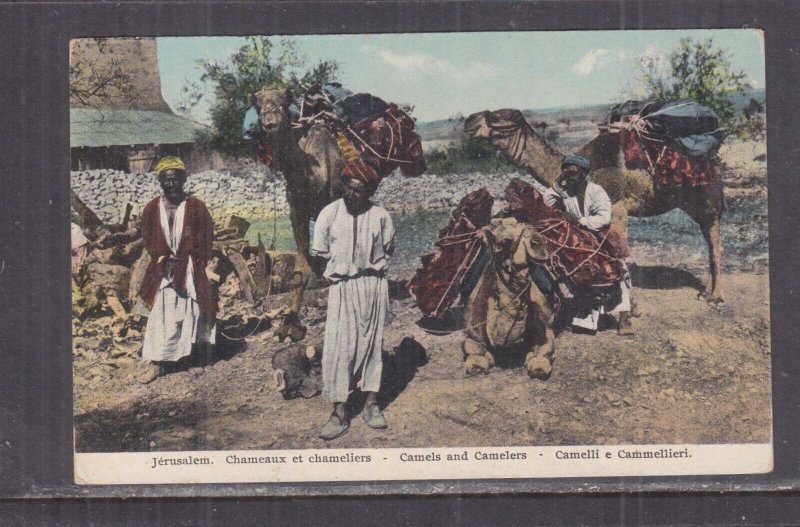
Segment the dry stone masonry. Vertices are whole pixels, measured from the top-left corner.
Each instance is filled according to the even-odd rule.
[[[289,215],[285,195],[285,183],[281,176],[260,165],[251,165],[234,171],[205,171],[193,173],[188,177],[186,190],[206,203],[217,226],[225,226],[233,214],[254,222]],[[395,172],[383,180],[374,199],[391,211],[410,213],[435,210],[450,210],[467,194],[484,186],[495,199],[498,206],[504,206],[503,191],[512,178],[517,177],[527,180],[532,178],[517,173],[497,174],[474,174],[445,175],[425,174],[415,178],[407,178]],[[155,174],[133,174],[110,170],[72,172],[72,187],[85,204],[105,223],[121,222],[127,203],[133,204],[133,214],[138,216],[146,203],[161,192]]]

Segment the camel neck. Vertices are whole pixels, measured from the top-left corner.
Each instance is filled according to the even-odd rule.
[[[492,142],[497,147],[508,157],[511,162],[528,170],[533,176],[549,185],[553,183],[560,174],[560,164],[562,156],[557,150],[546,142],[529,124],[525,123],[512,132],[501,137],[493,137]]]
[[[285,171],[288,167],[289,171],[295,172],[303,166],[301,161],[302,153],[299,147],[293,137],[291,129],[287,129],[282,132],[275,135],[273,146],[278,167],[281,171]]]

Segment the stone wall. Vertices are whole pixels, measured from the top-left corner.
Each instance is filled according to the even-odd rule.
[[[234,171],[203,171],[190,174],[186,186],[187,191],[205,202],[218,226],[226,225],[229,217],[235,214],[253,222],[288,215],[283,178],[261,165],[253,164]],[[394,172],[382,182],[375,196],[375,201],[391,211],[411,213],[434,210],[450,210],[467,194],[483,186],[496,198],[498,207],[503,204],[503,191],[513,176],[529,180],[529,176],[514,173],[500,174],[435,175],[429,174],[409,179]],[[119,222],[128,202],[134,206],[133,213],[138,215],[145,204],[161,192],[154,173],[137,175],[111,170],[72,172],[72,186],[82,200],[105,222]]]
[[[285,189],[283,180],[264,167],[253,165],[236,171],[205,171],[190,173],[185,187],[188,192],[205,202],[217,226],[225,226],[231,215],[238,215],[252,221],[288,214],[285,198]],[[95,212],[102,221],[113,223],[121,221],[127,203],[133,204],[133,213],[138,216],[146,203],[161,193],[156,174],[130,174],[125,172],[103,169],[71,173],[71,185],[80,198]]]

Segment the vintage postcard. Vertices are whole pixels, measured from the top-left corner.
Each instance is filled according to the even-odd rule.
[[[78,484],[304,482],[748,474],[767,473],[773,468],[764,45],[759,30],[729,29],[205,37],[80,38],[70,42],[70,106],[75,479]]]

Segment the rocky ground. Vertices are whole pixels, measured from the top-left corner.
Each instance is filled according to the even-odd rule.
[[[420,313],[408,299],[396,294],[391,303],[392,320],[384,348],[396,347],[404,337],[414,337],[426,350],[429,362],[420,366],[406,386],[385,406],[389,429],[374,432],[356,417],[348,434],[328,444],[316,436],[331,411],[321,396],[285,400],[275,389],[271,364],[272,356],[285,345],[273,342],[273,328],[227,345],[213,365],[186,369],[141,386],[135,379],[144,367],[135,357],[141,344],[141,330],[131,323],[125,333],[111,331],[116,323],[111,316],[76,324],[74,361],[76,446],[78,451],[152,451],[205,449],[403,447],[490,445],[551,445],[641,443],[733,443],[770,441],[771,426],[769,287],[765,255],[757,266],[742,252],[732,252],[725,285],[727,304],[710,306],[696,296],[705,271],[704,256],[664,250],[664,240],[638,238],[632,254],[638,265],[633,277],[643,315],[635,320],[636,336],[620,338],[612,328],[591,336],[564,332],[557,337],[553,375],[548,381],[529,380],[519,357],[498,358],[501,364],[488,375],[467,377],[458,344],[462,337],[456,311],[452,327],[438,327],[446,334],[432,334],[418,324]],[[766,202],[766,167],[751,144],[733,145],[724,156],[729,195]],[[310,333],[298,346],[321,346],[325,313],[325,290],[311,292],[302,318]],[[233,313],[260,314],[289,303],[286,297],[276,296],[256,307],[234,298],[226,307],[226,317]],[[407,202],[444,199],[442,192],[464,178],[437,181],[429,178]],[[749,224],[742,217],[742,227],[765,244],[766,222]],[[391,178],[382,192],[392,194]],[[494,184],[497,175],[483,179]]]
[[[356,418],[350,432],[329,446],[344,447],[613,444],[622,443],[722,443],[765,442],[770,440],[769,312],[766,275],[736,275],[728,277],[728,304],[710,308],[692,287],[677,282],[669,289],[651,288],[672,269],[653,265],[640,268],[638,294],[644,313],[636,322],[637,335],[620,338],[612,328],[593,336],[568,333],[559,334],[553,375],[546,382],[529,379],[520,358],[511,358],[487,375],[466,376],[459,347],[460,331],[439,335],[428,333],[416,324],[421,316],[410,300],[392,300],[391,311],[395,315],[384,348],[397,346],[403,337],[411,336],[424,346],[429,358],[395,400],[389,402],[384,413],[391,426],[385,431],[373,431]],[[316,436],[331,410],[322,396],[284,400],[274,385],[270,358],[279,348],[268,331],[247,339],[247,347],[210,366],[169,375],[143,387],[134,378],[143,368],[135,358],[125,359],[108,368],[88,354],[76,357],[76,439],[78,451],[122,451],[273,448],[321,448],[327,444]],[[325,296],[322,290],[309,304],[304,319],[311,329],[305,343],[322,346]]]

